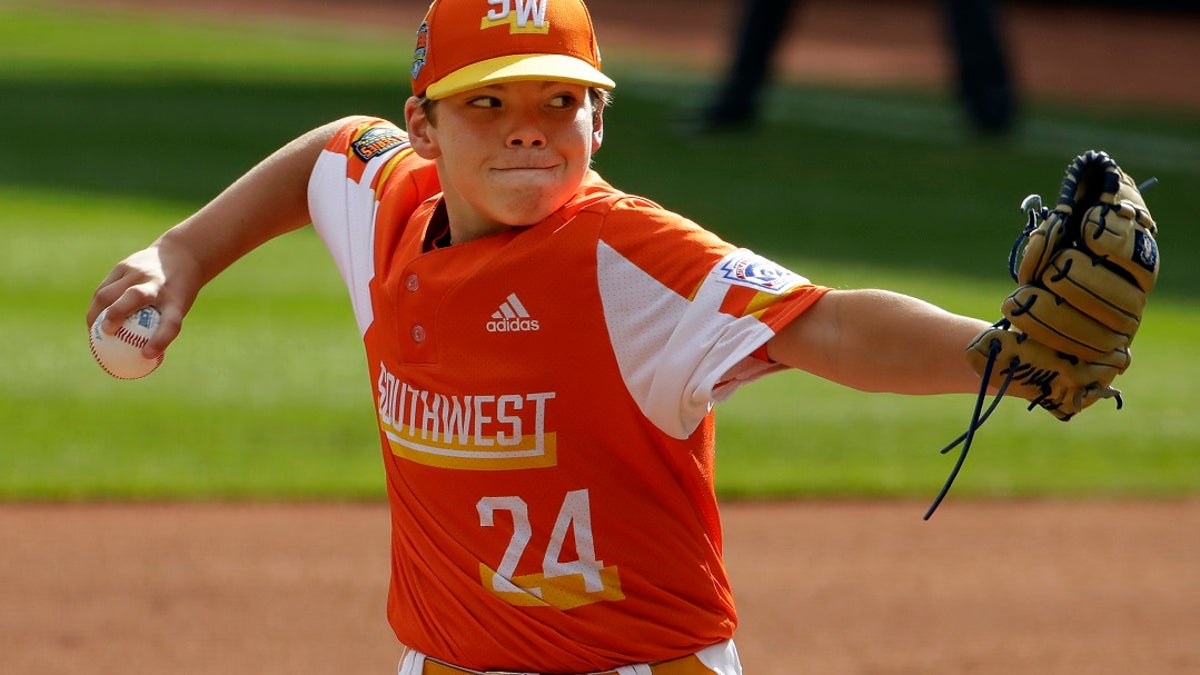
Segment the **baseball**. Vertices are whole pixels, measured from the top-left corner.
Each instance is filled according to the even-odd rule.
[[[101,312],[91,327],[89,334],[89,341],[92,354],[97,362],[107,373],[119,379],[135,379],[143,377],[154,371],[161,363],[164,356],[160,354],[157,359],[146,359],[141,354],[141,350],[157,328],[160,322],[159,312],[155,308],[147,306],[140,309],[129,316],[115,335],[106,334],[101,329],[101,325],[107,313],[107,309]]]

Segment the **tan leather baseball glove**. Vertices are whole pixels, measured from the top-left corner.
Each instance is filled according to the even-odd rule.
[[[1004,318],[978,335],[967,347],[967,359],[983,380],[967,431],[942,449],[943,454],[962,444],[962,450],[945,484],[924,517],[928,520],[949,491],[966,458],[975,433],[1006,393],[1020,396],[1065,422],[1100,399],[1113,398],[1121,407],[1121,394],[1111,383],[1131,365],[1130,346],[1140,326],[1147,296],[1156,283],[1160,265],[1156,225],[1140,192],[1156,181],[1152,179],[1139,187],[1108,154],[1089,150],[1069,165],[1054,209],[1043,208],[1039,196],[1031,195],[1021,204],[1029,218],[1009,257],[1010,273],[1019,286],[1001,305]],[[988,390],[997,394],[990,407],[983,409]]]
[[[1104,152],[1088,151],[1069,164],[1054,210],[1041,209],[1038,196],[1028,197],[1022,207],[1029,211],[1029,222],[1010,259],[1013,276],[1019,286],[1001,305],[1006,321],[980,335],[968,348],[968,359],[981,375],[997,341],[1001,346],[989,382],[999,388],[1015,369],[1012,391],[1065,421],[1098,399],[1119,396],[1110,383],[1130,365],[1130,345],[1141,323],[1147,296],[1156,283],[1160,262],[1156,239],[1157,227],[1135,182]],[[1019,262],[1015,265],[1016,249],[1027,240]]]

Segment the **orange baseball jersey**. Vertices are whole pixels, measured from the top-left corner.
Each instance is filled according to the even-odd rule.
[[[347,283],[365,345],[376,405],[393,525],[389,620],[400,642],[436,658],[470,669],[581,673],[679,657],[730,638],[737,619],[722,556],[722,538],[713,483],[713,406],[742,384],[781,367],[765,359],[764,343],[826,290],[644,199],[622,194],[592,172],[568,204],[543,222],[453,246],[437,245],[446,224],[433,166],[413,153],[403,132],[382,120],[357,117],[339,132],[316,162],[309,189],[312,218]]]

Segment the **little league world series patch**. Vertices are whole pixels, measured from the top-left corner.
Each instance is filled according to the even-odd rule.
[[[775,295],[781,295],[808,282],[805,278],[763,257],[745,250],[732,253],[721,265],[718,270],[726,282]]]
[[[365,162],[407,142],[407,135],[398,128],[387,126],[369,128],[357,139],[351,145],[355,155]]]
[[[429,30],[428,22],[423,22],[419,27],[416,36],[416,41],[410,74],[412,79],[416,80],[419,76],[425,65],[427,57]]]

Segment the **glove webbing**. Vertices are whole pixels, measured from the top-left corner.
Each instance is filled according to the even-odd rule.
[[[1037,228],[1039,224],[1050,216],[1050,209],[1044,206],[1040,195],[1031,194],[1022,201],[1020,209],[1028,214],[1028,219],[1027,223],[1015,240],[1009,254],[1008,265],[1010,275],[1014,282],[1019,282],[1018,271],[1020,250],[1022,245]],[[1137,186],[1138,192],[1143,192],[1157,184],[1159,179],[1152,177]],[[1093,237],[1098,238],[1103,234],[1103,230],[1097,230]]]

